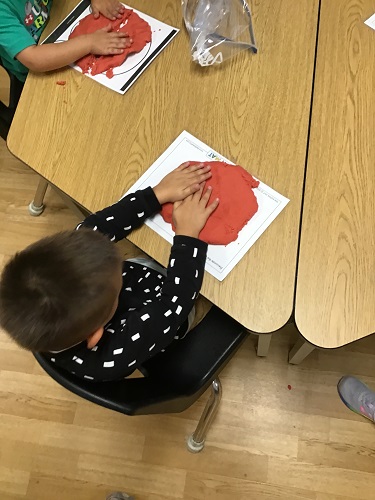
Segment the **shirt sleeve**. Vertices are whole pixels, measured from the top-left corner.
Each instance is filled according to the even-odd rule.
[[[36,45],[36,42],[19,19],[10,12],[1,9],[1,15],[0,46],[4,52],[8,55],[9,59],[14,59],[17,55],[20,52],[29,46]]]
[[[207,244],[197,239],[185,236],[175,236],[171,252],[166,278],[163,284],[156,287],[161,290],[156,296],[157,298],[149,303],[145,302],[143,307],[129,313],[124,321],[119,332],[108,328],[105,334],[94,349],[90,350],[83,344],[57,355],[49,354],[53,362],[85,379],[110,381],[128,376],[137,368],[141,367],[144,362],[167,347],[178,335],[178,329],[185,322],[202,285],[207,249]]]
[[[161,206],[154,193],[153,189],[149,187],[144,190],[137,191],[126,196],[118,202],[113,205],[91,215],[75,228],[80,229],[81,227],[88,228],[99,231],[109,237],[111,241],[116,242],[124,238],[134,229],[140,226],[147,218],[161,210]]]

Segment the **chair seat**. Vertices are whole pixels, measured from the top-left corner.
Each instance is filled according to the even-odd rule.
[[[172,413],[181,412],[190,407],[209,386],[239,347],[247,335],[242,326],[216,307],[212,307],[204,319],[182,340],[174,342],[166,351],[155,356],[145,363],[142,368],[147,376],[143,378],[126,379],[112,382],[92,382],[81,379],[59,368],[40,354],[34,354],[36,358],[45,371],[60,384],[72,392],[84,398],[107,408],[129,415],[137,415],[157,413]]]

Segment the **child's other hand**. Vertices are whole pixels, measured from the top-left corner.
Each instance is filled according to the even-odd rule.
[[[210,166],[208,165],[205,166],[201,163],[190,165],[190,162],[186,162],[173,171],[166,175],[158,185],[153,188],[155,194],[158,200],[161,205],[168,202],[174,202],[182,200],[199,190],[201,186],[201,184],[211,177]]]
[[[173,220],[176,235],[183,235],[198,238],[201,231],[205,225],[208,219],[215,210],[219,203],[219,199],[217,198],[211,203],[209,204],[210,197],[212,192],[212,187],[208,187],[205,194],[203,195],[204,186],[202,184],[199,190],[182,201],[175,202],[173,210]]]
[[[132,42],[126,33],[112,31],[112,27],[110,23],[107,26],[95,32],[86,36],[90,37],[90,44],[91,48],[90,53],[97,55],[112,55],[121,54],[124,50],[126,48],[130,46]]]
[[[98,18],[100,13],[106,17],[111,20],[115,20],[116,18],[120,19],[124,11],[124,7],[121,3],[116,0],[91,0],[92,13],[96,19]]]

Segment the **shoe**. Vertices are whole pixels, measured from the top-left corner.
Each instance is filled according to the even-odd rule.
[[[375,392],[371,391],[365,384],[358,379],[352,376],[344,376],[339,380],[337,387],[340,398],[347,407],[354,412],[365,417],[375,423]]]
[[[116,492],[112,493],[108,496],[107,496],[106,500],[135,500],[134,497],[122,492]]]

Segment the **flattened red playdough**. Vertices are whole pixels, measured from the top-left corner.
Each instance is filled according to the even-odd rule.
[[[120,66],[130,54],[140,52],[151,40],[151,29],[150,25],[131,9],[126,9],[121,19],[110,21],[101,15],[96,20],[92,13],[82,19],[69,36],[70,39],[80,35],[92,33],[111,24],[113,31],[119,31],[127,33],[132,40],[132,44],[121,54],[117,55],[103,56],[97,56],[90,54],[80,59],[76,63],[84,73],[88,73],[95,75],[105,72],[108,78],[113,78],[113,68]]]
[[[226,245],[236,240],[239,232],[254,215],[258,209],[258,203],[255,195],[253,189],[259,185],[259,181],[255,180],[246,170],[239,166],[216,161],[202,163],[211,166],[212,178],[207,181],[206,186],[209,185],[213,188],[210,201],[219,198],[220,200],[218,207],[208,220],[205,226],[198,237],[209,244],[218,245]],[[161,215],[166,222],[172,224],[173,229],[172,219],[173,203],[168,203],[163,205]],[[199,162],[190,162],[191,166]]]

